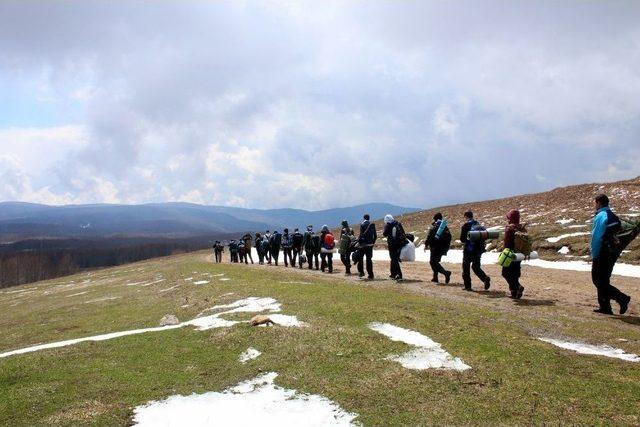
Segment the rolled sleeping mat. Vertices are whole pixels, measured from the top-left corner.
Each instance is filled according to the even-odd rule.
[[[522,253],[515,253],[516,259],[515,257],[515,261],[519,261],[518,262],[526,260],[534,260],[539,258],[539,256],[537,252],[536,251],[532,251],[528,256],[526,256]]]
[[[499,237],[500,233],[499,231],[485,230],[481,230],[483,231],[469,231],[467,236],[469,240],[474,241],[484,240],[495,239]]]
[[[448,223],[447,223],[446,219],[442,219],[440,222],[440,224],[438,230],[436,231],[435,238],[438,239],[441,237],[444,232],[445,228],[446,228]]]

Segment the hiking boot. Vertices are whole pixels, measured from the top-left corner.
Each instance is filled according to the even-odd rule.
[[[430,282],[438,284],[439,283],[438,279],[434,278],[430,280],[432,281]]]
[[[451,271],[448,271],[444,273],[445,277],[445,284],[449,284],[450,282],[451,277],[452,273]]]
[[[360,273],[358,274],[359,278],[363,278],[365,276],[364,273]]]
[[[622,315],[626,313],[628,309],[629,301],[630,303],[631,297],[626,295],[625,294],[625,298],[622,302],[618,303],[620,304],[620,315]]]
[[[613,313],[611,309],[607,310],[605,309],[600,308],[593,310],[594,313],[598,313],[602,314],[613,315]]]
[[[484,281],[484,290],[489,290],[490,288],[490,277],[486,277],[486,279]]]
[[[403,277],[399,275],[398,275],[393,279],[396,280],[398,282],[399,282],[403,281]]]
[[[516,294],[516,299],[520,299],[522,296],[524,291],[524,287],[523,286],[519,286],[519,288]]]
[[[465,291],[472,291],[472,288],[470,287],[466,287],[466,286],[462,289]]]
[[[368,278],[370,280],[374,280],[374,276],[373,275],[369,275]]]

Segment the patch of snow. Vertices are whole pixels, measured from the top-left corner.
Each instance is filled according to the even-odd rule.
[[[562,248],[557,251],[557,252],[561,254],[566,255],[570,253],[570,251],[569,247],[565,246],[562,247]]]
[[[66,296],[67,298],[70,297],[86,294],[89,292],[87,291],[83,291],[85,292],[80,292],[72,294]]]
[[[151,282],[145,283],[144,283],[140,285],[142,287],[146,287],[155,284],[160,283],[165,281],[165,279],[159,279]]]
[[[292,315],[276,314],[270,314],[269,317],[273,322],[279,325],[289,327],[304,327],[307,325],[303,322],[299,321],[297,317]],[[260,326],[266,326],[265,324]]]
[[[229,281],[232,279],[228,278],[221,278],[218,280],[223,281]]]
[[[189,277],[184,279],[186,281],[192,281],[193,279],[193,277]]]
[[[557,223],[563,225],[565,225],[575,221],[575,219],[564,219],[565,218],[555,221]]]
[[[221,277],[225,275],[224,273],[221,273],[217,274],[211,275],[211,277]]]
[[[179,287],[179,285],[176,285],[172,286],[172,287],[160,290],[157,292],[167,292],[174,289]]]
[[[565,228],[582,228],[587,227],[587,224],[577,224],[575,225],[570,225]]]
[[[312,284],[312,282],[296,281],[282,281],[279,283],[284,284],[297,284],[308,285]]]
[[[633,217],[640,217],[640,213],[630,213],[626,214],[622,215],[622,216]]]
[[[207,280],[202,280],[200,281],[193,282],[193,284],[198,285],[207,284],[211,282]]]
[[[262,353],[256,349],[252,347],[249,347],[248,349],[239,356],[239,362],[241,363],[245,363],[250,360],[254,359],[261,355]]]
[[[547,241],[551,243],[555,243],[565,238],[572,237],[588,235],[591,233],[587,232],[576,232],[574,233],[565,234],[555,237],[551,237],[546,239]]]
[[[283,388],[275,385],[274,381],[278,374],[274,372],[270,372],[239,384],[222,392],[211,392],[186,396],[176,395],[161,401],[152,401],[145,405],[135,407],[133,420],[136,426],[160,426],[179,425],[202,426],[225,425],[260,426],[347,426],[354,425],[355,414],[344,411],[340,406],[323,396],[299,393],[295,390]]]
[[[597,345],[575,342],[566,341],[550,338],[546,338],[540,337],[539,340],[543,341],[564,349],[571,350],[578,353],[590,355],[596,355],[619,359],[631,362],[640,362],[640,356],[630,353],[623,352],[624,350],[611,347],[607,345]]]
[[[87,301],[84,303],[93,303],[97,302],[108,301],[118,299],[122,297],[115,296],[113,297],[106,297],[98,299]]]
[[[190,306],[190,304],[185,304],[180,307],[182,308],[186,308]]]
[[[432,340],[428,337],[417,332],[386,323],[372,323],[368,326],[373,330],[382,334],[394,341],[399,341],[417,348],[410,351],[402,355],[389,356],[388,359],[399,362],[404,368],[422,370],[432,368],[436,369],[464,371],[471,368],[460,359],[453,357],[442,348],[440,344]]]
[[[130,283],[127,283],[124,285],[129,286],[135,286],[140,285],[146,283],[144,282],[134,282]]]

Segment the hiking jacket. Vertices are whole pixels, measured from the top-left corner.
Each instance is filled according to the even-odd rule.
[[[304,237],[303,236],[300,232],[295,232],[292,236],[292,247],[297,250],[301,250],[303,246]]]
[[[484,253],[484,245],[480,244],[476,245],[475,243],[468,240],[468,234],[475,225],[480,224],[474,219],[470,219],[462,226],[461,231],[460,240],[464,245],[464,251],[470,253]]]
[[[595,215],[593,220],[591,241],[590,246],[591,255],[592,259],[596,259],[602,254],[603,248],[603,244],[607,236],[613,233],[615,228],[620,227],[620,222],[609,207],[603,207],[598,210]]]
[[[249,234],[245,234],[247,235],[243,236],[242,241],[243,241],[246,248],[251,248],[252,244],[252,236]]]
[[[349,227],[343,227],[341,230],[339,246],[338,252],[341,254],[347,254],[350,250],[351,244],[354,239],[355,241],[354,233],[353,229]]]
[[[281,239],[281,245],[283,249],[290,249],[292,246],[292,236],[288,233],[283,233]]]
[[[376,229],[375,224],[370,222],[369,220],[366,220],[361,223],[360,229],[360,233],[358,238],[359,246],[362,247],[366,247],[373,246],[377,239],[377,233]]]
[[[432,223],[430,228],[428,231],[427,238],[425,244],[430,247],[430,251],[437,253],[444,253],[449,248],[450,238],[446,235],[451,232],[446,226],[440,239],[436,238],[437,232],[441,224],[442,220],[437,220]]]
[[[504,241],[504,248],[507,248],[513,250],[515,249],[515,235],[518,231],[523,232],[527,231],[524,226],[520,224],[520,213],[516,210],[512,210],[507,214],[508,224],[505,228]]]
[[[386,224],[383,232],[383,236],[387,238],[387,244],[390,249],[394,249],[401,248],[406,242],[406,238],[398,238],[398,234],[400,229],[402,229],[402,224],[395,220]],[[396,231],[396,236],[393,235],[393,231],[397,226],[398,228]]]
[[[307,231],[304,233],[303,240],[303,246],[305,250],[306,251],[313,252],[314,248],[313,238],[316,234],[312,231]]]
[[[271,237],[270,240],[270,247],[275,251],[279,251],[281,246],[282,240],[282,236],[279,232],[274,232]]]

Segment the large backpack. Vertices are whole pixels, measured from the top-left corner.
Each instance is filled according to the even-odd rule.
[[[274,233],[272,237],[272,246],[276,247],[280,247],[281,245],[282,239],[282,235],[279,233]]]
[[[401,223],[400,222],[396,222],[396,223],[391,231],[391,239],[393,243],[399,246],[403,246],[406,244],[407,240],[406,234]]]
[[[325,249],[332,250],[335,248],[335,240],[334,236],[330,233],[326,233],[324,237],[324,242],[323,240],[322,245]]]
[[[452,236],[447,226],[438,241],[439,247],[442,253],[442,254],[446,255],[451,246]]]
[[[634,222],[627,220],[622,220],[612,212],[608,211],[607,231],[604,237],[604,243],[610,252],[616,256],[619,256],[624,249],[640,234],[640,222]]]
[[[528,256],[532,251],[532,245],[533,243],[531,238],[526,231],[516,231],[514,237],[514,248],[515,252],[525,254],[523,255]]]
[[[315,253],[320,253],[321,247],[320,236],[314,234],[311,238],[312,246],[314,254]]]
[[[292,235],[292,246],[297,249],[300,249],[302,245],[303,241],[303,236],[301,233],[297,232]]]
[[[485,252],[486,248],[486,239],[481,239],[476,241],[468,240],[467,239],[466,246],[469,252],[477,253],[481,253]],[[473,225],[471,226],[470,231],[486,231],[486,228],[476,221],[475,221]]]

